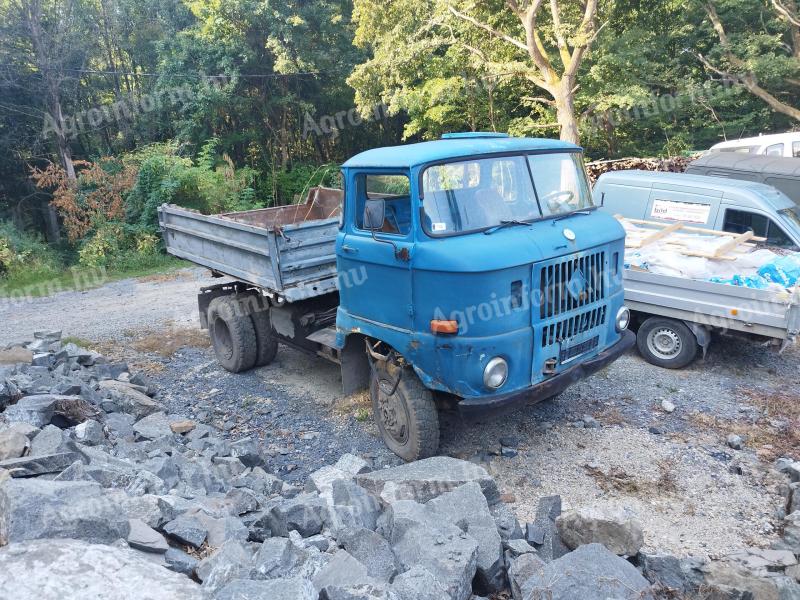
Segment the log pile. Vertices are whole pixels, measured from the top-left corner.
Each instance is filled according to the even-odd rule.
[[[691,162],[697,158],[696,156],[690,157],[679,156],[681,157],[661,158],[626,158],[620,159],[595,161],[587,164],[587,170],[593,185],[601,175],[607,172],[622,170],[640,170],[674,172],[684,172],[688,167]]]

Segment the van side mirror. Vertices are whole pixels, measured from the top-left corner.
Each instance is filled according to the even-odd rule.
[[[375,232],[374,231],[382,229],[384,225],[386,212],[385,201],[382,199],[369,199],[365,202],[364,215],[364,229]]]

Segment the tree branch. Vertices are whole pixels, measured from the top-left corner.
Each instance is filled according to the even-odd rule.
[[[800,109],[795,108],[783,102],[763,88],[759,86],[755,77],[752,73],[742,75],[722,70],[716,67],[701,54],[696,54],[697,58],[701,61],[706,68],[725,78],[735,81],[744,87],[751,93],[761,99],[777,112],[784,114],[796,120],[800,121]]]
[[[558,0],[550,0],[550,4],[553,22],[555,36],[562,63],[565,70],[568,69],[571,61],[571,56],[569,47],[563,33],[562,24],[559,11]]]
[[[536,29],[536,22],[537,16],[542,4],[543,0],[533,0],[532,4],[526,11],[520,15],[523,26],[526,32],[527,50],[534,63],[539,69],[550,85],[556,85],[558,77],[555,74],[548,56]]]
[[[527,46],[520,41],[481,22],[474,18],[459,11],[450,4],[449,10],[453,15],[465,21],[466,21],[498,38],[503,40],[527,52]]]
[[[790,23],[796,27],[800,27],[800,17],[797,16],[796,11],[787,7],[782,4],[780,0],[772,0],[772,3],[775,9],[787,19]]]

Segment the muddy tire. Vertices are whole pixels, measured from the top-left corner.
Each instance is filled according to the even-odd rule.
[[[637,332],[637,348],[644,359],[651,364],[664,368],[673,369],[681,369],[692,363],[698,355],[699,347],[695,334],[682,322],[674,319],[655,317],[651,317],[642,323]]]
[[[269,307],[268,306],[263,309],[254,311],[250,316],[252,320],[256,336],[257,350],[257,358],[255,364],[256,367],[262,367],[270,364],[275,359],[278,349],[278,343],[273,333],[271,323]]]
[[[432,393],[421,382],[411,367],[402,368],[390,363],[376,360],[371,373],[370,390],[374,418],[386,446],[405,461],[410,462],[436,455],[439,445],[439,422],[437,410]]]
[[[238,301],[233,296],[224,296],[213,299],[208,308],[208,324],[210,337],[218,362],[227,370],[234,373],[238,373],[251,369],[256,363],[258,352],[256,333],[251,317],[243,312]]]

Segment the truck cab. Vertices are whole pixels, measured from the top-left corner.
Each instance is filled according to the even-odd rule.
[[[336,322],[336,346],[364,344],[370,368],[369,388],[377,424],[388,446],[407,461],[434,454],[438,445],[438,422],[434,397],[451,399],[466,416],[551,397],[614,360],[634,343],[627,330],[629,315],[623,300],[624,230],[613,217],[596,211],[584,168],[581,148],[567,143],[480,133],[445,136],[442,140],[363,152],[343,164],[345,200],[335,247],[339,277],[339,304]]]

